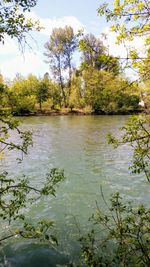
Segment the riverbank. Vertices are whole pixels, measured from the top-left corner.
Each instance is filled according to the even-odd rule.
[[[71,115],[91,115],[92,113],[93,112],[89,112],[82,110],[77,110],[79,109],[73,110],[63,109],[65,110],[54,110],[50,111],[46,110],[33,112],[26,114],[23,115],[30,116],[56,116]]]
[[[27,112],[19,113],[13,112],[13,115],[18,116],[59,116],[76,115],[82,116],[89,115],[135,115],[143,112],[145,111],[141,109],[137,110],[125,110],[113,112],[107,112],[107,113],[103,111],[97,111],[97,112],[89,110],[75,109],[71,110],[66,108],[67,109],[59,110],[45,110],[39,111],[39,110],[32,112]]]
[[[72,109],[68,108],[64,108],[56,110],[46,109],[41,109],[43,110],[36,109],[33,111],[29,111],[21,110],[19,111],[13,110],[9,108],[0,108],[0,112],[6,112],[10,113],[15,116],[57,116],[76,115],[82,116],[89,115],[135,115],[143,112],[147,114],[149,114],[149,112],[144,110],[144,109],[139,107],[139,109],[135,110],[130,109],[128,110],[124,109],[120,110],[106,112],[102,110],[96,111],[91,110],[90,108],[78,109],[76,108]]]

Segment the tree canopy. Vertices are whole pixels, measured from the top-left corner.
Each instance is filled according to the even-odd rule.
[[[84,69],[90,67],[92,67],[98,70],[104,70],[112,72],[116,75],[119,74],[120,69],[119,60],[116,58],[112,56],[107,53],[107,49],[104,45],[102,41],[98,38],[97,38],[92,34],[87,34],[80,40],[79,45],[80,49],[82,53],[81,60],[81,68]]]

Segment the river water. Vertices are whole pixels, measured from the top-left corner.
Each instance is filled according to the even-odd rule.
[[[55,198],[50,197],[46,198],[28,208],[27,214],[33,221],[42,218],[51,219],[55,221],[55,225],[54,234],[59,237],[60,243],[59,250],[27,241],[23,241],[9,242],[2,253],[6,254],[6,258],[2,257],[6,262],[6,266],[3,262],[2,266],[44,267],[55,266],[60,263],[67,261],[69,257],[73,258],[78,257],[79,251],[79,246],[77,241],[79,228],[84,234],[88,227],[88,219],[92,214],[96,208],[96,200],[102,209],[105,209],[105,205],[102,200],[100,190],[101,186],[105,197],[107,200],[113,192],[119,191],[124,199],[124,201],[131,201],[136,204],[141,202],[148,203],[149,199],[149,187],[144,176],[139,176],[131,174],[128,168],[131,162],[132,154],[132,150],[126,144],[116,150],[106,143],[106,134],[111,131],[116,137],[120,135],[119,127],[122,127],[128,118],[128,116],[56,116],[53,117],[29,117],[21,118],[23,128],[28,129],[33,131],[33,137],[34,145],[29,149],[29,153],[20,165],[16,160],[17,154],[11,153],[4,159],[0,168],[5,169],[13,176],[20,176],[24,174],[30,178],[33,185],[38,186],[42,185],[46,173],[53,167],[64,168],[66,179],[59,187]],[[13,135],[13,141],[17,137]]]

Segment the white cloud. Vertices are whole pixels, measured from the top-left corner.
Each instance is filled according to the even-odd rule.
[[[39,20],[42,27],[44,27],[41,32],[36,34],[37,42],[37,46],[33,41],[33,50],[26,49],[25,53],[22,55],[18,48],[18,44],[15,40],[8,38],[10,37],[5,38],[5,45],[0,44],[0,71],[4,77],[12,78],[11,79],[15,77],[16,73],[20,73],[25,76],[31,73],[42,76],[46,72],[48,71],[48,65],[44,63],[43,50],[44,52],[44,44],[46,39],[51,33],[53,28],[58,27],[64,27],[69,24],[74,30],[75,33],[77,33],[79,29],[83,28],[82,24],[76,17],[70,16],[56,19],[56,18],[51,19],[47,18],[44,19],[37,16],[35,13],[32,12],[27,15],[27,18],[31,18],[34,20]]]
[[[21,55],[17,55],[12,58],[13,59],[7,60],[1,65],[1,72],[4,77],[14,78],[12,77],[14,77],[16,73],[20,73],[25,76],[26,76],[30,73],[34,73],[33,74],[42,76],[48,69],[48,67],[43,61],[40,53],[26,52],[23,56]]]
[[[125,44],[116,44],[117,36],[118,35],[114,32],[111,32],[108,27],[102,32],[107,35],[106,39],[103,39],[104,45],[108,48],[109,54],[110,54],[116,57],[126,58],[128,56],[128,52],[129,48],[134,49],[134,48],[138,50],[139,56],[143,56],[145,54],[144,43],[144,38],[138,37],[135,38],[132,42],[126,41]]]
[[[14,40],[13,40],[9,37],[7,37],[9,36],[5,37],[5,43],[3,44],[0,43],[0,57],[3,56],[7,55],[7,56],[11,54],[17,53],[18,51],[18,49],[16,45]]]
[[[53,28],[65,27],[67,25],[71,26],[74,30],[75,33],[79,32],[77,31],[84,28],[83,24],[75,17],[73,16],[67,16],[60,18],[51,18],[53,19],[47,18],[41,18],[37,16],[34,12],[30,12],[32,13],[27,13],[26,16],[27,19],[32,19],[33,21],[37,21],[37,19],[40,23],[40,26],[44,29],[41,29],[40,33],[44,34],[48,36],[52,33]]]
[[[65,17],[58,19],[42,19],[40,20],[41,24],[44,28],[41,32],[42,33],[43,33],[49,36],[51,33],[53,28],[64,27],[67,25],[71,26],[74,30],[75,33],[79,32],[77,31],[83,28],[83,26],[79,21],[78,19],[72,16],[67,16],[69,17]]]
[[[103,40],[104,45],[107,47],[108,51],[109,54],[115,57],[120,57],[121,59],[122,67],[124,67],[125,66],[127,62],[126,59],[131,56],[129,56],[129,50],[132,49],[136,49],[138,52],[139,57],[144,57],[146,52],[144,44],[144,38],[140,37],[135,37],[133,41],[125,41],[124,44],[122,43],[118,45],[117,43],[116,45],[117,37],[117,33],[110,31],[109,28],[105,28],[105,29],[101,35],[98,37]],[[135,70],[131,68],[125,68],[125,72],[126,76],[130,78],[132,80],[138,79],[138,72]],[[106,35],[106,39],[105,36],[103,39],[103,34]]]

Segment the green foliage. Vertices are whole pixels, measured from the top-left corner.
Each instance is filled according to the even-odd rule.
[[[7,105],[8,101],[8,95],[7,97],[8,93],[8,87],[5,83],[2,75],[0,73],[0,108],[3,107],[5,107]]]
[[[101,203],[96,202],[96,211],[89,220],[92,222],[91,229],[88,233],[84,235],[80,232],[81,255],[82,257],[79,265],[73,264],[68,266],[78,266],[101,267],[105,267],[107,266],[112,267],[116,266],[121,267],[133,266],[148,267],[150,264],[150,209],[141,204],[136,207],[130,202],[126,204],[118,192],[112,195],[109,204],[105,199],[102,190],[101,191],[102,199],[105,205],[105,212],[101,207]],[[150,136],[149,131],[149,115],[144,116],[134,116],[129,119],[126,125],[122,127],[123,135],[119,140],[114,137],[110,134],[108,136],[109,143],[114,145],[115,148],[123,144],[129,144],[133,149],[133,164],[131,168],[134,173],[139,173],[144,172],[147,178],[148,182],[150,182],[149,173],[149,168],[150,164],[149,159],[149,140]]]
[[[89,68],[87,67],[91,67],[98,70],[105,70],[111,72],[112,72],[116,75],[120,73],[119,72],[120,68],[118,59],[114,57],[107,54],[107,50],[102,41],[94,36],[93,34],[86,34],[80,41],[79,45],[81,52],[82,50],[82,54],[81,61],[82,59],[81,65],[81,69],[83,70]]]
[[[58,83],[61,89],[64,105],[67,106],[68,104],[67,95],[70,96],[71,79],[72,73],[72,58],[75,51],[77,47],[78,41],[77,35],[75,35],[73,29],[69,26],[64,27],[66,28],[54,28],[50,37],[50,40],[45,45],[46,52],[44,53],[47,58],[47,62],[49,65],[54,77]],[[67,69],[68,75],[68,84],[67,89],[68,87],[68,91],[66,94],[65,89],[65,79],[62,71],[66,71]]]
[[[116,147],[119,145],[126,144],[126,143],[130,145],[133,149],[133,162],[130,168],[131,169],[133,173],[139,173],[144,172],[149,183],[150,181],[150,168],[149,170],[150,162],[150,135],[149,131],[150,121],[149,115],[145,115],[147,116],[134,116],[129,119],[126,125],[122,128],[123,134],[120,140],[118,140],[110,135],[108,137],[108,141]]]
[[[71,83],[71,91],[69,99],[69,106],[71,109],[76,108],[84,108],[85,106],[84,88],[84,81],[82,76],[81,75],[77,75],[77,73],[73,75]]]
[[[149,12],[148,8],[149,6],[149,2],[145,1],[135,0],[136,1],[131,0],[127,1],[125,0],[123,1],[113,1],[113,5],[109,8],[109,3],[106,3],[102,4],[98,10],[98,14],[101,15],[105,15],[107,21],[115,21],[115,23],[112,27],[112,31],[113,30],[119,33],[118,38],[118,42],[122,41],[122,40],[127,38],[132,41],[134,36],[141,36],[145,35],[147,45],[149,43],[148,39],[147,34],[149,31],[150,22],[149,21]]]
[[[6,34],[12,38],[17,38],[20,44],[25,40],[26,33],[30,32],[33,28],[37,30],[40,30],[39,22],[38,21],[34,22],[30,19],[30,20],[25,18],[25,12],[30,12],[31,8],[35,6],[37,1],[35,0],[2,0],[0,4],[0,42],[4,42],[4,38],[5,34]]]
[[[114,76],[114,74],[107,71],[99,71],[92,68],[88,68],[83,74],[85,95],[85,101],[87,105],[91,105],[92,109],[97,113],[106,114],[128,113],[139,110],[139,98],[138,91],[136,87],[134,87],[134,93],[129,93],[130,85],[127,80]]]
[[[25,177],[21,179],[13,179],[8,177],[8,173],[4,171],[4,172],[0,174],[0,218],[9,226],[14,221],[20,222],[20,229],[9,229],[9,232],[1,233],[0,239],[0,243],[12,237],[20,236],[26,238],[36,238],[53,243],[57,244],[57,239],[49,233],[49,231],[53,225],[52,221],[41,220],[35,225],[30,223],[25,216],[25,210],[28,206],[30,204],[36,201],[43,196],[51,195],[55,196],[56,188],[60,181],[64,180],[64,172],[56,169],[53,169],[47,174],[45,184],[40,188],[36,188],[29,183],[29,179]],[[32,8],[36,4],[35,0],[5,0],[0,2],[0,42],[4,42],[5,33],[12,38],[17,38],[20,44],[25,41],[25,35],[35,27],[38,31],[40,28],[38,22],[33,22],[30,20],[26,20],[24,13]],[[0,111],[0,157],[6,149],[11,150],[16,149],[27,155],[28,148],[32,143],[32,135],[30,131],[23,131],[18,128],[19,124],[17,120],[4,112]],[[26,80],[22,79],[17,79],[12,86],[8,93],[9,104],[18,108],[18,113],[26,112],[30,112],[35,103],[29,103],[32,98],[33,101],[33,97],[35,90],[35,86],[37,89],[37,80],[32,75]],[[11,142],[11,134],[12,130],[16,132],[19,138],[18,143]],[[1,97],[5,90],[5,88],[2,77],[0,77],[0,89]],[[44,101],[46,97],[44,89],[44,93],[40,91],[40,101]],[[41,87],[45,89],[45,84]],[[2,103],[2,97],[1,99],[1,105]]]
[[[42,107],[46,101],[48,101],[52,103],[48,105],[50,109],[50,105],[53,109],[57,106],[60,107],[62,98],[60,89],[58,85],[54,82],[50,80],[48,74],[46,73],[42,79],[30,74],[27,78],[25,78],[19,75],[14,79],[10,87],[7,88],[7,97],[5,106],[10,108],[12,113],[16,115],[24,115],[32,113],[40,110],[41,111],[42,111]]]
[[[57,186],[60,182],[64,180],[64,171],[56,169],[52,169],[47,173],[45,182],[41,188],[37,188],[30,185],[28,178],[24,177],[20,179],[12,179],[8,177],[8,173],[4,172],[0,174],[0,185],[1,183],[0,191],[0,218],[6,222],[10,225],[14,221],[20,222],[20,228],[11,231],[11,236],[5,232],[5,235],[1,234],[0,241],[1,242],[11,237],[18,235],[25,238],[34,238],[32,239],[38,238],[38,239],[51,241],[57,243],[57,239],[54,238],[49,232],[53,225],[53,221],[48,221],[42,220],[36,223],[36,225],[32,224],[28,220],[25,215],[25,210],[29,205],[34,203],[38,200],[43,196],[51,195],[55,196]]]
[[[20,96],[15,96],[15,100],[11,95],[11,100],[10,102],[13,108],[12,111],[14,115],[24,115],[32,113],[34,111],[35,103],[35,97],[33,96],[24,96],[18,97]]]
[[[59,183],[65,179],[63,170],[59,170],[53,167],[47,174],[44,182],[41,187],[34,187],[31,183],[28,178],[24,176],[21,178],[9,178],[8,173],[4,170],[0,175],[0,219],[4,221],[6,226],[8,225],[9,232],[6,229],[5,233],[1,233],[0,238],[0,243],[12,237],[19,236],[25,238],[30,238],[34,239],[38,238],[39,240],[46,241],[57,244],[58,243],[56,237],[53,236],[50,231],[53,225],[52,221],[41,220],[33,224],[26,218],[26,214],[25,210],[32,204],[44,196],[52,195],[55,196],[56,194],[56,189]],[[14,119],[9,115],[1,111],[0,118],[1,125],[0,128],[0,155],[3,156],[4,151],[8,149],[10,151],[16,149],[22,152],[22,156],[28,152],[28,148],[32,143],[32,133],[29,131],[23,131],[18,128],[19,124],[18,120]],[[18,139],[17,143],[12,142],[10,132],[15,131],[18,135]],[[17,220],[17,226],[13,223]]]
[[[141,97],[141,101],[143,102],[141,102],[143,106],[146,113],[149,113],[150,107],[150,91],[149,89],[150,81],[149,79],[148,76],[144,82],[144,85],[143,83],[141,84],[140,85]]]
[[[26,79],[22,77],[16,77],[8,91],[8,96],[9,102],[8,102],[11,108],[13,113],[17,115],[30,113],[34,111],[36,101],[35,92],[38,85],[38,80],[35,76],[31,75],[29,75],[27,79]]]
[[[59,183],[65,179],[63,170],[59,170],[53,167],[47,174],[44,182],[41,187],[34,187],[31,183],[28,178],[24,176],[21,178],[9,178],[8,173],[5,171],[0,174],[0,219],[4,221],[6,228],[5,233],[1,233],[0,238],[0,243],[2,243],[8,239],[14,237],[21,237],[25,238],[36,239],[53,244],[58,244],[56,237],[51,234],[51,228],[54,226],[52,221],[41,220],[35,223],[31,223],[31,222],[26,216],[26,209],[32,204],[44,196],[52,195],[55,196],[56,194],[56,189]],[[18,120],[14,119],[9,115],[1,111],[0,118],[1,125],[0,128],[0,157],[4,156],[5,149],[9,151],[16,149],[22,152],[22,157],[20,161],[23,159],[23,153],[27,154],[28,148],[32,143],[32,135],[30,131],[24,131],[20,130]],[[18,134],[18,139],[17,143],[11,142],[11,132],[14,131]]]
[[[98,68],[98,64],[100,64],[99,57],[103,54],[104,54],[106,49],[103,44],[101,40],[96,38],[93,34],[87,34],[81,39],[79,45],[82,52],[82,58],[81,58],[84,64],[86,63],[87,66],[89,66],[93,67]]]
[[[122,267],[129,266],[143,266],[148,267],[150,263],[150,225],[149,221],[150,215],[150,210],[141,205],[137,208],[132,208],[131,203],[127,204],[124,204],[121,197],[120,197],[119,193],[115,193],[110,200],[110,204],[107,204],[103,196],[107,211],[102,212],[97,203],[97,209],[96,213],[91,218],[92,223],[96,226],[86,235],[80,238],[83,261],[87,266],[91,267],[91,266],[95,267],[118,266]]]
[[[109,114],[127,114],[140,111],[139,103],[140,99],[139,86],[135,83],[131,83],[126,79],[106,70],[99,70],[89,66],[82,70],[77,70],[72,73],[70,87],[66,85],[63,87],[66,103],[69,108],[81,109],[89,107],[96,113]],[[63,95],[59,83],[52,81],[46,73],[42,79],[30,74],[26,79],[18,74],[9,87],[2,83],[2,89],[3,93],[1,94],[2,100],[1,108],[9,108],[14,115],[24,115],[39,112],[39,110],[43,112],[58,109],[65,107]]]
[[[137,92],[129,92],[129,85],[128,81],[118,76],[119,70],[119,64],[117,59],[107,54],[102,43],[94,37],[87,37],[80,42],[80,47],[83,52],[82,73],[80,77],[73,78],[72,58],[78,42],[77,37],[70,26],[53,30],[50,40],[45,46],[47,51],[45,54],[54,76],[57,82],[53,88],[46,79],[40,81],[31,77],[27,79],[16,80],[8,90],[9,104],[19,114],[30,112],[34,110],[37,100],[40,105],[51,97],[54,106],[60,103],[62,98],[65,106],[69,105],[71,109],[76,106],[80,107],[86,105],[92,107],[94,111],[107,114],[120,112],[133,111],[138,108],[139,96]],[[123,203],[118,192],[112,196],[110,205],[107,204],[103,197],[109,213],[102,212],[97,203],[97,212],[93,215],[91,219],[95,227],[87,236],[82,236],[80,239],[82,250],[83,261],[86,266],[94,267],[103,266],[142,266],[150,266],[150,210],[141,205],[136,209],[132,208],[130,203],[129,205]],[[44,186],[37,188],[31,185],[28,178],[16,179],[9,178],[7,172],[0,173],[0,219],[9,224],[14,223],[14,229],[11,229],[11,234],[6,232],[0,238],[0,242],[8,239],[16,235],[25,238],[36,238],[53,243],[57,243],[57,239],[50,233],[54,222],[42,220],[33,225],[26,217],[25,210],[29,205],[35,203],[40,197],[51,195],[55,196],[57,185],[64,180],[64,172],[57,169],[52,169],[46,176]],[[119,32],[118,38],[118,42],[122,42],[126,38],[133,40],[134,36],[146,34],[145,42],[148,46],[150,42],[148,34],[149,28],[149,14],[147,6],[147,1],[130,0],[128,1],[114,1],[114,6],[113,10],[109,9],[107,4],[102,5],[99,10],[99,14],[105,14],[108,20],[115,20],[115,25],[111,27],[114,31]],[[124,133],[121,142],[110,135],[109,138],[110,142],[117,146],[121,143],[128,143],[134,148],[132,171],[136,173],[145,172],[148,181],[150,181],[149,158],[149,122],[148,117],[142,119],[133,117],[123,129]],[[8,34],[11,38],[17,38],[19,42],[23,41],[26,33],[34,28],[39,29],[39,24],[25,19],[24,12],[28,10],[37,3],[31,0],[8,1],[6,0],[0,3],[0,41],[4,41],[4,34]],[[30,132],[23,132],[18,127],[18,122],[1,112],[0,117],[1,124],[0,131],[0,153],[2,154],[6,149],[10,150],[17,149],[27,154],[28,146],[32,144],[32,137]],[[130,55],[133,62],[133,66],[145,72],[149,58],[140,65],[137,60],[138,55],[135,50],[131,50]],[[10,141],[10,133],[13,129],[20,137],[22,142],[14,143]],[[0,91],[3,94],[6,88],[1,81]],[[68,79],[66,80],[62,73],[67,70],[68,72]],[[20,226],[15,229],[15,221],[19,222]],[[96,232],[100,230],[105,234],[101,236]],[[118,23],[118,19],[124,21],[123,25]],[[19,8],[23,12],[18,12]],[[91,39],[94,40],[92,44]],[[57,88],[60,87],[61,91]]]
[[[59,85],[53,82],[52,81],[49,87],[49,96],[52,101],[52,103],[51,108],[55,110],[56,109],[61,107],[62,100],[61,91]]]
[[[114,23],[111,28],[111,30],[117,33],[117,40],[118,44],[123,43],[127,41],[131,42],[127,57],[127,66],[130,59],[130,64],[134,69],[138,70],[139,73],[142,79],[149,79],[150,74],[149,67],[149,46],[150,42],[149,31],[150,26],[149,15],[149,9],[150,5],[149,1],[145,1],[137,0],[134,1],[130,0],[128,1],[124,0],[122,1],[111,1],[114,2],[110,5],[109,1],[107,1],[100,6],[98,10],[98,15],[105,15],[107,21],[115,22]],[[138,42],[137,38],[141,38],[141,41],[144,41],[144,46],[143,48],[144,54],[140,55],[140,51],[134,47],[134,42]]]
[[[40,106],[40,110],[42,110],[42,103],[48,99],[49,95],[49,80],[45,78],[40,81],[38,83],[36,90],[36,97],[38,102]]]
[[[146,57],[142,59],[141,58],[140,64],[137,65],[139,66],[137,66],[139,70],[140,74],[141,80],[145,82],[143,83],[147,83],[148,82],[149,84],[150,76],[150,51],[148,48],[147,50]]]
[[[62,169],[61,171],[55,168],[53,168],[46,176],[46,183],[44,187],[42,188],[41,192],[43,195],[47,195],[51,194],[51,195],[55,196],[56,192],[56,188],[55,188],[58,183],[63,180],[64,180],[64,172]]]
[[[32,133],[29,131],[23,131],[18,128],[19,124],[18,120],[17,120],[13,118],[8,114],[5,113],[7,112],[0,112],[0,120],[1,124],[0,129],[0,157],[1,159],[4,155],[4,152],[6,149],[10,151],[16,149],[22,152],[22,157],[23,155],[23,154],[27,154],[28,148],[31,144],[32,146]],[[17,134],[19,139],[18,143],[15,143],[11,141],[11,139],[10,135],[11,131],[16,131]],[[21,160],[20,158],[19,160]]]

